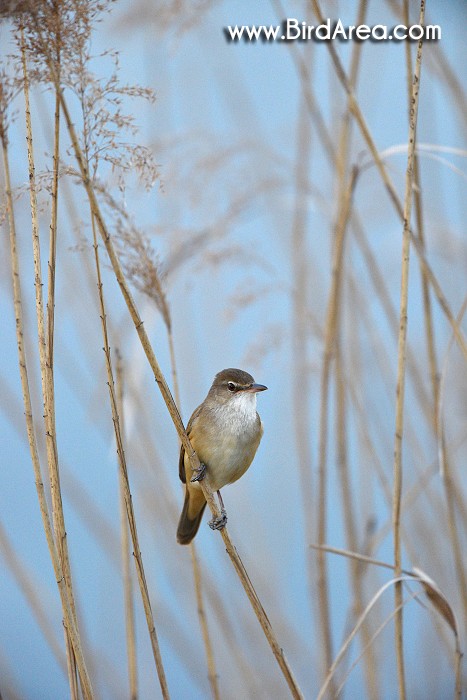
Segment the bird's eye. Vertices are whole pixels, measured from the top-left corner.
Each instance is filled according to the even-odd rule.
[[[228,382],[227,386],[228,386],[229,391],[234,392],[236,389],[236,385],[232,382]]]

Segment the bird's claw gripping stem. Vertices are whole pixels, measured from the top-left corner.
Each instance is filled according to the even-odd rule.
[[[221,514],[219,517],[215,518],[208,522],[209,526],[212,530],[221,530],[226,526],[227,522],[227,514],[224,508],[221,509]]]
[[[206,472],[206,466],[204,463],[200,463],[199,467],[193,471],[193,474],[190,480],[191,483],[202,481],[204,479]]]

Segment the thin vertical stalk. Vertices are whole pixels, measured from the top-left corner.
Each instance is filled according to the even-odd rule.
[[[310,373],[307,357],[308,317],[308,295],[310,274],[307,247],[308,207],[307,203],[308,177],[311,149],[311,131],[306,102],[303,94],[300,102],[297,128],[295,166],[295,201],[291,237],[292,277],[294,282],[292,294],[292,346],[293,360],[292,399],[295,440],[298,458],[304,525],[304,534],[306,542],[313,541],[313,509],[310,505],[310,500],[313,493],[312,460],[310,445]],[[307,557],[307,575],[310,600],[313,600],[314,578],[313,560],[309,551]]]
[[[370,152],[374,162],[382,179],[391,201],[402,223],[404,223],[404,209],[382,159],[377,149],[369,129],[339,57],[332,41],[326,43],[335,67],[336,74],[348,96],[350,109]],[[424,269],[440,305],[454,332],[456,340],[465,358],[467,358],[467,341],[455,318],[443,293],[442,289],[425,256],[418,239],[409,228],[409,233],[412,243],[419,258],[421,266]],[[311,0],[315,14],[321,24],[324,20],[318,0]]]
[[[339,482],[341,489],[341,493],[346,537],[349,550],[358,548],[357,528],[352,497],[352,492],[347,455],[347,432],[346,415],[347,389],[343,369],[343,360],[341,346],[338,338],[336,344],[335,372],[336,390],[336,403],[337,463],[339,471]],[[367,688],[367,697],[373,700],[378,699],[377,663],[373,648],[369,643],[371,636],[368,622],[360,628],[362,648],[366,650],[364,659],[365,677]],[[353,615],[358,618],[363,610],[363,600],[362,567],[355,562],[350,562],[350,569],[353,592]]]
[[[396,397],[396,408],[394,450],[393,516],[394,558],[395,579],[399,578],[402,570],[401,559],[401,541],[400,526],[403,470],[402,465],[402,452],[404,421],[404,404],[406,357],[409,270],[410,252],[410,223],[411,219],[417,119],[418,111],[422,50],[423,42],[421,38],[418,43],[415,70],[413,78],[409,119],[408,149],[403,216],[404,220],[401,271],[400,316]],[[402,580],[395,582],[395,607],[397,611],[395,618],[395,639],[399,693],[401,700],[405,700],[406,694],[403,643],[403,614],[402,605],[403,599]],[[425,1],[421,0],[419,24],[424,25]]]
[[[332,267],[332,278],[326,314],[325,333],[325,344],[320,383],[320,409],[318,483],[318,513],[317,540],[319,544],[324,544],[326,540],[327,524],[327,468],[329,391],[331,372],[331,365],[335,355],[335,350],[340,292],[342,280],[345,234],[350,215],[352,198],[357,176],[357,170],[353,169],[336,223]],[[320,627],[326,673],[331,666],[333,657],[328,590],[327,562],[324,552],[319,551],[317,556],[318,564],[318,594]],[[334,689],[334,680],[331,680],[331,694]]]
[[[47,290],[47,306],[45,344],[48,399],[52,410],[46,411],[51,428],[50,435],[56,436],[55,416],[54,377],[54,339],[55,313],[55,285],[56,263],[57,231],[58,204],[59,168],[60,136],[60,101],[56,90],[55,93],[54,130],[53,136],[54,150],[53,148],[51,202],[51,218],[49,230],[49,252]],[[54,3],[57,22],[56,63],[58,72],[60,72],[59,18],[57,5]],[[72,698],[78,697],[78,692],[76,680],[76,673],[71,666],[69,671],[73,679]],[[56,460],[58,460],[56,441],[53,447]],[[71,648],[67,657],[68,661],[71,657]],[[69,647],[69,641],[67,637],[66,642]]]
[[[436,349],[434,339],[434,333],[429,282],[425,271],[422,267],[421,272],[422,293],[426,341],[432,389],[433,407],[433,423],[435,434],[438,434],[437,427],[437,411],[439,392],[439,383],[437,366]],[[414,164],[414,203],[416,226],[416,230],[422,250],[425,251],[424,223],[423,218],[422,195],[419,163],[419,159],[415,149]],[[412,94],[412,79],[413,71],[411,49],[411,43],[407,41],[405,45],[406,56],[407,76],[408,108],[410,113]],[[403,16],[406,26],[410,26],[409,7],[408,0],[404,0]]]
[[[55,426],[55,413],[53,375],[53,368],[48,362],[43,305],[41,260],[37,201],[32,126],[29,97],[29,82],[23,29],[20,33],[25,106],[27,152],[28,156],[30,200],[32,224],[32,235],[35,281],[36,307],[39,355],[40,364],[47,454],[52,503],[52,516],[55,539],[67,590],[70,607],[76,627],[77,620],[68,550],[65,524],[61,494]],[[70,676],[72,696],[73,700],[78,698],[77,669],[71,642],[66,634],[67,643],[70,652],[67,656],[70,662]],[[58,146],[57,142],[54,147],[54,153]],[[52,300],[55,293],[52,289]]]
[[[342,304],[339,302],[335,355],[336,421],[338,480],[340,485],[345,530],[349,549],[357,548],[357,531],[352,494],[351,482],[347,457],[347,389],[341,340],[342,312]],[[345,205],[345,195],[347,184],[352,126],[351,110],[347,99],[347,108],[343,117],[336,157],[336,166],[338,185],[338,209]],[[377,664],[373,648],[369,643],[370,631],[368,622],[361,627],[362,647],[368,650],[364,658],[365,679],[368,697],[374,700],[378,697]],[[364,608],[363,601],[362,569],[354,562],[350,563],[350,575],[353,591],[353,615],[359,617]],[[352,49],[349,80],[353,90],[356,88],[361,56],[362,43],[356,42]],[[360,0],[355,25],[359,26],[365,23],[368,1]]]
[[[425,332],[432,390],[433,406],[433,426],[436,437],[439,441],[443,465],[443,480],[446,504],[446,513],[454,559],[463,608],[464,618],[467,622],[467,581],[464,566],[464,559],[456,521],[456,511],[454,503],[455,489],[452,480],[446,442],[438,424],[439,412],[438,408],[440,397],[439,375],[434,336],[434,331],[429,284],[425,271],[422,266],[422,293],[424,312]],[[425,251],[424,228],[419,160],[415,152],[414,169],[414,200],[417,232],[421,247]],[[409,110],[412,93],[411,85],[412,67],[411,44],[406,41],[406,57],[408,81],[408,90]],[[404,0],[403,17],[405,24],[409,27],[409,5],[408,0]]]
[[[220,694],[217,674],[213,650],[208,624],[204,601],[202,576],[196,549],[195,541],[192,541],[189,546],[192,566],[198,616],[206,657],[208,676],[212,697],[216,700],[220,700]],[[172,382],[174,393],[174,399],[179,411],[181,407],[181,401],[179,387],[175,353],[171,324],[166,322],[169,348]],[[165,318],[169,320],[169,312],[167,308]]]
[[[70,636],[77,665],[84,696],[88,700],[92,700],[93,693],[82,650],[78,631],[72,614],[64,577],[54,538],[42,477],[33,417],[28,375],[26,355],[24,345],[24,327],[22,305],[22,296],[20,278],[16,231],[11,184],[8,150],[8,142],[3,123],[0,128],[6,188],[6,196],[10,237],[10,254],[12,273],[13,293],[19,366],[28,441],[34,473],[42,521],[56,579],[61,601],[66,631]],[[72,679],[69,675],[71,693],[73,691]],[[67,646],[67,657],[70,650]]]
[[[205,650],[208,673],[208,678],[210,685],[212,697],[216,700],[220,700],[220,694],[212,644],[209,631],[204,601],[201,572],[195,544],[192,542],[190,545],[190,552],[192,565],[198,616]]]
[[[48,280],[47,289],[48,296],[47,303],[47,321],[46,348],[47,364],[52,380],[49,388],[54,392],[53,371],[54,349],[54,325],[56,257],[57,237],[58,199],[60,143],[60,99],[56,89],[55,94],[54,129],[53,139],[54,143],[51,200],[51,216],[49,242]],[[57,0],[54,0],[54,9],[56,16],[56,62],[58,74],[60,74],[60,24]],[[53,432],[55,435],[55,415],[53,411],[51,418],[53,425]]]
[[[439,393],[438,397],[436,426],[438,432],[437,436],[439,448],[439,460],[441,464],[441,473],[443,480],[445,494],[448,525],[452,544],[456,574],[458,578],[464,617],[467,621],[467,584],[464,563],[464,558],[455,516],[457,506],[465,523],[467,521],[466,512],[461,490],[456,487],[450,464],[450,460],[447,448],[442,417],[442,382],[438,386]],[[457,317],[457,324],[461,324],[467,305],[466,297]],[[452,337],[445,355],[448,355],[453,339]]]
[[[464,620],[467,620],[467,582],[465,568],[465,556],[459,534],[456,521],[456,486],[453,480],[448,452],[444,432],[440,430],[440,450],[443,456],[443,475],[442,473],[446,504],[446,514],[454,559],[454,563],[460,592],[461,602],[463,609]]]
[[[346,187],[346,179],[345,177],[348,164],[350,148],[351,126],[351,113],[350,106],[347,99],[347,108],[344,114],[337,150],[335,156],[337,175],[339,186],[340,201],[344,195]],[[355,42],[352,49],[350,72],[349,80],[353,90],[355,90],[357,84],[357,80],[360,64],[361,52],[363,44],[360,42]],[[364,24],[367,10],[368,0],[360,0],[357,17],[354,25],[359,26]]]
[[[292,42],[288,46],[297,69],[298,74],[301,79],[310,114],[320,137],[320,141],[330,161],[339,172],[341,145],[335,150],[331,136],[311,90],[309,69],[297,49],[296,44]],[[352,217],[359,244],[365,243],[367,249],[364,253],[370,275],[374,281],[378,293],[383,293],[382,302],[389,319],[397,318],[391,309],[390,297],[384,289],[384,281],[379,274],[380,282],[375,277],[378,273],[376,262],[373,257],[371,261],[367,258],[371,253],[364,239],[363,227],[357,215],[353,212]],[[375,148],[360,112],[360,120],[354,116],[372,152],[387,188],[391,193],[391,200],[395,205],[397,213],[402,219],[403,209],[396,192],[386,173],[385,168]],[[454,318],[445,299],[440,286],[427,262],[422,248],[417,245],[419,239],[415,238],[414,242],[421,266],[435,293],[442,309],[454,329]],[[349,78],[348,80],[336,53],[332,52],[333,59],[336,64],[336,71],[339,78],[349,96],[351,114],[359,109],[352,91],[353,77],[356,72],[356,62],[355,58],[358,54],[357,49],[353,55]],[[424,388],[419,370],[412,352],[408,358],[420,404],[425,412],[427,408]],[[456,337],[465,356],[467,348],[461,332],[457,330]],[[285,16],[282,5],[278,0],[272,0],[279,18]],[[317,2],[313,8],[323,22]],[[359,18],[364,14],[363,2],[359,10]]]
[[[121,555],[123,579],[126,634],[127,654],[130,700],[137,700],[138,694],[138,684],[136,654],[136,639],[132,581],[130,559],[129,528],[126,513],[123,474],[119,469],[120,522],[121,544]],[[124,413],[123,402],[124,384],[122,359],[120,353],[117,349],[116,381],[117,406],[121,424],[121,430],[124,438]]]
[[[170,698],[169,693],[150,601],[140,548],[131,494],[117,402],[108,335],[107,321],[100,267],[96,228],[96,219],[94,209],[91,209],[91,219],[93,234],[95,260],[101,321],[110,403],[117,448],[117,454],[122,478],[125,503],[129,527],[131,535],[138,578],[148,629],[159,682],[164,700]]]
[[[353,233],[357,244],[363,256],[369,276],[387,319],[391,330],[394,334],[396,342],[398,337],[398,312],[392,301],[390,293],[383,274],[380,269],[376,258],[372,251],[364,231],[363,227],[357,217],[353,217]],[[424,386],[423,377],[418,364],[418,358],[408,345],[407,350],[407,362],[413,382],[415,392],[420,406],[426,417],[427,422],[431,426],[432,418],[432,414],[429,408],[429,395]]]
[[[316,99],[312,89],[312,82],[308,64],[304,57],[303,53],[297,47],[296,42],[287,42],[286,45],[290,52],[300,80],[302,89],[302,94],[306,104],[308,112],[316,130],[319,142],[328,156],[332,163],[335,159],[335,152],[334,141],[326,124],[326,121],[320,109],[319,103]],[[273,6],[274,6],[278,21],[281,21],[288,15],[281,1],[282,0],[271,0]]]

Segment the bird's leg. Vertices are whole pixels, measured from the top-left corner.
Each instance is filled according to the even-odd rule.
[[[192,483],[196,482],[201,481],[204,479],[206,472],[206,466],[205,464],[201,462],[198,468],[195,469],[191,478],[190,481]]]
[[[227,516],[226,511],[224,505],[220,490],[218,490],[217,493],[221,509],[221,514],[225,516],[225,519]]]
[[[220,490],[218,490],[217,493],[220,505],[220,510],[221,514],[219,518],[214,518],[208,523],[211,529],[218,530],[222,529],[226,526],[227,522],[227,514],[224,505]]]

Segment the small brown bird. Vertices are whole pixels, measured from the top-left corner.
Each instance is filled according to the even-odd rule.
[[[250,374],[239,369],[230,368],[221,371],[216,375],[205,400],[193,413],[187,425],[187,434],[201,464],[200,469],[189,478],[191,471],[189,459],[182,445],[179,460],[179,475],[182,482],[186,484],[184,504],[177,530],[177,541],[181,544],[187,544],[191,542],[198,530],[206,504],[205,498],[199,482],[208,474],[211,488],[218,493],[221,509],[221,517],[208,522],[212,529],[220,529],[225,526],[227,519],[220,492],[222,487],[239,479],[246,471],[252,462],[260,442],[263,432],[262,422],[256,410],[256,393],[268,389],[264,385],[256,384]]]

